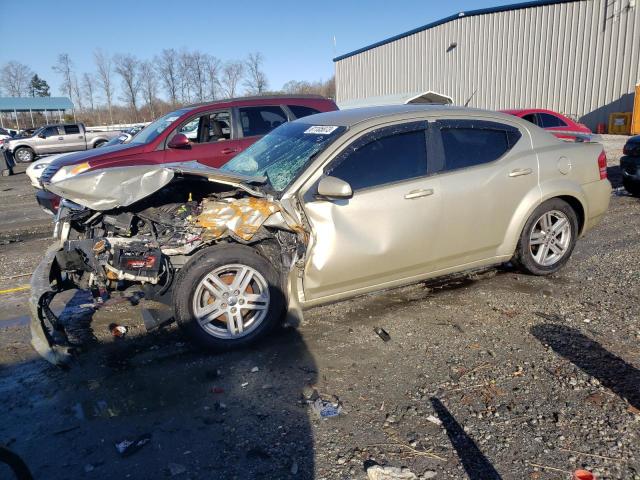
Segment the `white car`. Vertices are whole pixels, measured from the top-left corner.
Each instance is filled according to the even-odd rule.
[[[36,161],[32,162],[26,170],[26,173],[30,180],[32,185],[37,189],[42,189],[40,182],[41,175],[49,164],[58,159],[76,152],[71,152],[67,153],[57,154],[44,157]],[[100,148],[127,143],[133,138],[133,134],[126,132],[121,132],[119,136],[112,139],[98,148]]]
[[[44,170],[52,161],[70,154],[71,153],[64,153],[44,157],[31,163],[25,172],[29,178],[33,187],[37,189],[41,189],[42,187],[39,180]]]

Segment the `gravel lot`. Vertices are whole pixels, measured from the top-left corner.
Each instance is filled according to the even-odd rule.
[[[140,311],[123,296],[94,313],[91,327],[96,338],[70,371],[57,370],[38,358],[28,346],[26,290],[0,294],[0,441],[23,457],[37,478],[57,479],[76,478],[267,478],[366,479],[365,467],[374,463],[410,469],[419,478],[456,479],[567,479],[576,468],[589,468],[601,479],[640,479],[640,200],[615,189],[607,218],[579,242],[570,263],[558,274],[543,278],[523,275],[506,267],[446,283],[421,284],[310,310],[299,328],[285,328],[254,349],[216,356],[194,349],[175,327],[144,334]],[[28,277],[5,278],[30,272],[48,244],[32,226],[47,221],[45,216],[15,227],[11,243],[0,244],[1,291],[28,284]],[[28,191],[24,175],[0,179],[0,221],[7,214],[9,196]],[[321,420],[306,401],[315,389],[322,399],[341,403],[340,416]],[[618,160],[625,137],[604,136],[613,184],[619,183]],[[114,444],[150,434],[150,441],[129,456],[119,455]],[[107,328],[112,321],[131,327],[126,339],[113,339]],[[373,330],[383,327],[392,338],[385,343]],[[25,212],[38,212],[23,194]],[[87,302],[84,296],[76,295],[75,306]],[[0,465],[0,478],[10,478]]]

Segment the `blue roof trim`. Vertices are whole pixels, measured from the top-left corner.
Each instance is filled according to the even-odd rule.
[[[474,10],[466,12],[460,12],[450,16],[397,35],[380,41],[334,58],[333,63],[375,48],[415,34],[461,18],[508,11],[536,7],[565,3],[585,0],[537,0],[533,1]]]
[[[32,110],[36,111],[53,110],[71,110],[74,106],[70,99],[66,97],[0,97],[0,111],[4,112],[17,110],[18,111],[27,111]]]

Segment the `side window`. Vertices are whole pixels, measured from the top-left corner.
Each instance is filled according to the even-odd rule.
[[[296,118],[301,118],[315,114],[320,113],[320,111],[310,107],[297,105],[288,105],[288,108],[292,111]]]
[[[190,120],[179,128],[178,133],[184,134],[193,143],[205,143],[221,141],[230,139],[231,135],[230,111],[218,111],[213,113],[208,112]]]
[[[427,174],[427,149],[425,123],[419,122],[402,126],[388,127],[368,134],[356,140],[339,156],[334,165],[329,167],[328,174],[344,180],[349,183],[354,191],[419,177]]]
[[[49,137],[61,135],[60,134],[58,127],[51,126],[53,127],[48,127],[44,130],[43,134],[44,132],[45,137]]]
[[[64,134],[66,135],[77,134],[81,133],[78,125],[72,124],[74,125],[64,125]]]
[[[494,161],[501,157],[511,149],[521,137],[520,131],[513,127],[499,123],[484,121],[458,120],[439,122],[442,144],[445,160],[445,170],[452,170],[470,167]]]
[[[525,120],[530,122],[534,124],[534,125],[538,125],[538,121],[537,117],[535,113],[531,113],[531,114],[524,115],[522,118]]]
[[[258,107],[245,107],[239,108],[240,119],[244,137],[247,137],[266,134],[280,125],[287,122],[287,118],[283,110],[277,106],[262,106]]]
[[[539,115],[541,122],[543,128],[560,127],[565,127],[568,125],[564,121],[554,115],[546,113],[539,113]]]

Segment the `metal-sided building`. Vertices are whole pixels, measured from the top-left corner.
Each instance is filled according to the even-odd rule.
[[[632,112],[635,85],[640,82],[640,9],[637,0],[548,0],[530,2],[460,13],[335,58],[337,104],[370,97],[378,97],[431,90],[452,97],[456,104],[495,110],[510,108],[547,108],[569,115],[595,129],[598,123],[606,123],[611,112]]]

